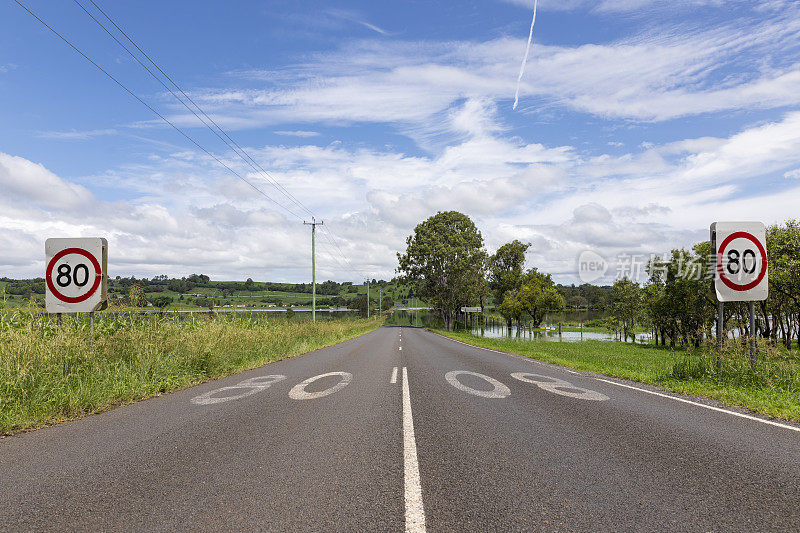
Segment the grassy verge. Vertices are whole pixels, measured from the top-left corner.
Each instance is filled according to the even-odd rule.
[[[759,354],[755,368],[751,368],[748,355],[742,346],[732,343],[722,355],[722,369],[717,373],[715,362],[716,352],[708,348],[695,350],[671,349],[652,346],[603,341],[561,342],[533,341],[481,338],[468,333],[435,330],[440,334],[475,345],[513,353],[563,366],[656,385],[666,390],[698,397],[717,399],[725,404],[740,406],[771,416],[800,422],[800,358],[794,353],[766,345],[759,345]]]
[[[111,407],[168,392],[334,344],[370,331],[381,324],[375,320],[337,320],[313,322],[289,322],[278,319],[253,319],[226,316],[209,319],[182,321],[175,318],[164,318],[129,316],[98,322],[93,343],[89,337],[87,320],[65,316],[60,336],[53,321],[31,315],[0,313],[0,435],[32,428],[101,411]]]

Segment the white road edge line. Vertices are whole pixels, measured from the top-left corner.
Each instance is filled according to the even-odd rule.
[[[406,533],[424,533],[426,528],[418,461],[408,381],[407,367],[403,367],[402,373],[403,377],[402,391],[403,401],[403,428],[404,450],[405,529]]]
[[[398,368],[399,367],[393,367],[392,373],[391,375],[390,382],[391,384],[395,384],[397,382]]]
[[[793,426],[776,422],[737,412],[696,402],[682,398],[661,393],[613,381],[600,378],[592,378],[599,381],[614,385],[631,389],[661,397],[697,406],[711,410],[771,425],[800,432],[800,427]]]

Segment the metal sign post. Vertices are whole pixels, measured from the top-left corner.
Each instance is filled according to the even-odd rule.
[[[717,359],[716,363],[718,372],[721,368],[721,351],[724,344],[724,303],[720,301],[718,304],[717,329]]]
[[[762,222],[714,222],[710,229],[712,246],[714,250],[714,287],[719,302],[717,331],[719,348],[723,337],[724,302],[749,302],[749,327],[751,364],[755,365],[755,309],[754,302],[766,300],[768,296],[768,260],[766,250],[766,228]],[[720,364],[718,353],[718,369]]]

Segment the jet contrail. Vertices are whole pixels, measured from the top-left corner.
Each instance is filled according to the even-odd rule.
[[[536,13],[538,2],[538,0],[534,0],[534,5],[533,16],[526,48],[525,54],[521,65],[516,88],[514,104],[512,109],[516,109],[518,102],[520,83],[524,73],[524,71],[529,54],[530,46],[531,46],[533,31],[536,17]]]

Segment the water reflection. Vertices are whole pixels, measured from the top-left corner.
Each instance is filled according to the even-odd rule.
[[[463,314],[461,320],[456,324],[455,329],[469,332],[477,336],[489,338],[504,338],[513,340],[574,342],[584,340],[617,341],[622,340],[613,333],[575,326],[562,326],[560,333],[557,324],[547,324],[544,328],[524,325],[518,329],[514,324],[509,329],[504,321],[489,317],[483,319],[477,315],[468,317],[468,322],[464,323]],[[394,312],[387,318],[386,325],[440,328],[444,326],[442,320],[427,310],[400,310]],[[652,342],[652,335],[648,333],[638,333],[635,341],[642,343]]]

